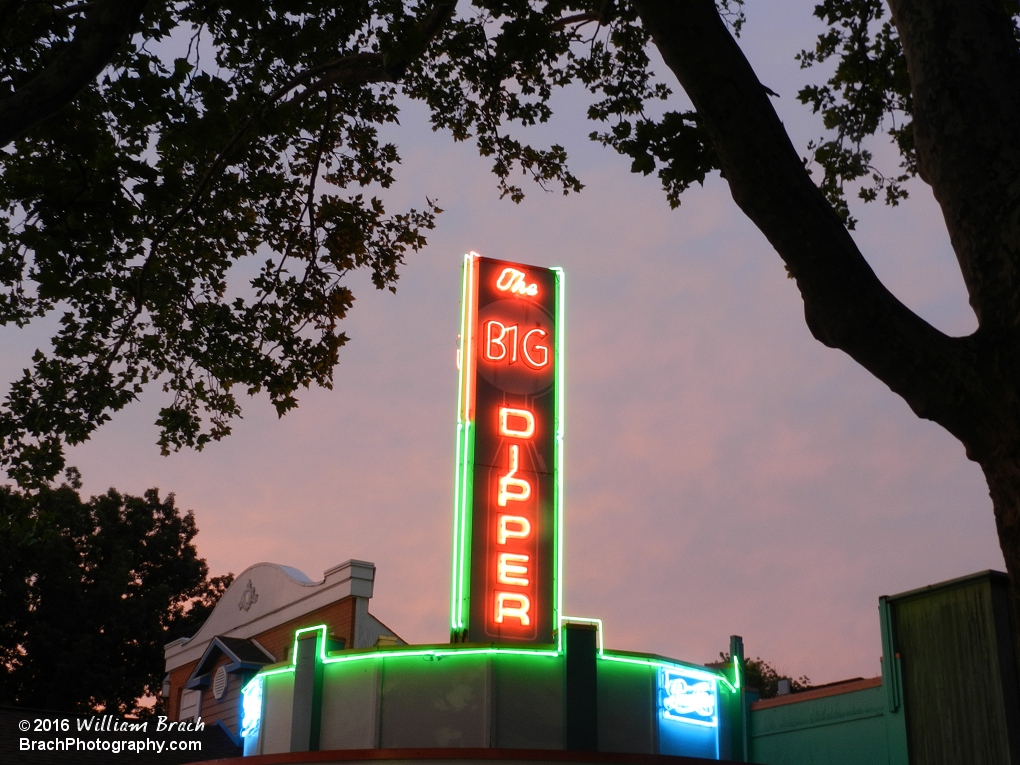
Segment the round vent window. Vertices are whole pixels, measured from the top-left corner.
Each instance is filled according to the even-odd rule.
[[[222,700],[226,693],[228,685],[228,675],[225,666],[221,665],[216,672],[214,677],[212,686],[214,697],[218,700]]]

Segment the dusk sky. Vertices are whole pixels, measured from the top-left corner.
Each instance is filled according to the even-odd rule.
[[[684,196],[681,208],[671,211],[656,178],[631,175],[628,161],[587,141],[586,96],[576,90],[557,98],[557,119],[533,140],[565,144],[585,190],[568,198],[532,187],[522,205],[499,199],[495,179],[473,147],[430,132],[420,109],[406,110],[392,133],[404,156],[396,187],[385,194],[392,213],[434,198],[444,210],[425,250],[408,258],[396,295],[376,292],[360,274],[334,391],[309,390],[296,411],[279,421],[264,396],[248,401],[231,437],[204,450],[159,457],[154,419],[163,399],[153,389],[68,458],[81,469],[90,495],[112,486],[135,495],[155,485],[197,514],[199,551],[216,575],[264,561],[292,565],[318,580],[324,569],[354,557],[378,566],[372,612],[410,643],[447,641],[455,433],[460,271],[464,252],[566,269],[566,469],[565,608],[568,614],[603,618],[607,647],[650,652],[699,663],[714,660],[733,634],[743,635],[747,653],[819,683],[880,673],[878,597],[1003,565],[984,479],[958,442],[936,425],[916,418],[905,403],[842,353],[824,347],[809,336],[798,291],[762,235],[743,217],[718,176]],[[939,211],[928,188],[917,181],[900,209],[858,205],[855,239],[882,280],[904,302],[944,332],[966,335],[976,326]],[[751,2],[742,44],[801,152],[822,127],[795,96],[800,86],[823,75],[800,71],[793,56],[821,31],[808,2]],[[4,330],[5,368],[23,368],[44,332]],[[895,156],[881,148],[877,159],[894,171]]]

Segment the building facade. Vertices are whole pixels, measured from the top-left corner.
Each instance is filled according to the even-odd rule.
[[[224,728],[239,746],[241,742],[240,729],[241,688],[265,667],[290,660],[295,631],[310,624],[323,624],[329,646],[335,649],[404,644],[398,636],[368,612],[368,605],[374,589],[375,565],[351,559],[324,572],[322,581],[314,582],[298,569],[264,562],[247,568],[228,588],[206,622],[193,637],[176,640],[165,647],[166,673],[163,690],[170,720],[192,720],[201,717],[206,724],[216,724]]]
[[[808,765],[822,761],[834,765],[1014,765],[1020,762],[1020,697],[1009,610],[1007,576],[1001,572],[987,571],[878,599],[882,643],[882,676],[875,678],[858,678],[750,704],[750,760],[765,765]]]

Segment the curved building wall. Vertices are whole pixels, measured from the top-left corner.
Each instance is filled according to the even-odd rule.
[[[633,654],[590,654],[591,685],[568,679],[566,653],[553,649],[542,651],[513,651],[466,645],[456,647],[383,648],[372,651],[316,652],[317,670],[302,673],[300,661],[314,652],[297,649],[295,664],[270,668],[252,683],[261,683],[261,723],[245,739],[245,754],[271,754],[291,751],[430,748],[569,749],[638,754],[667,754],[719,759],[727,746],[720,738],[722,712],[734,705],[719,696],[739,696],[719,671]],[[681,686],[692,691],[683,700],[667,695]],[[594,698],[578,698],[578,690],[593,689]],[[577,738],[578,725],[591,736]],[[300,718],[308,714],[316,716],[312,722]]]

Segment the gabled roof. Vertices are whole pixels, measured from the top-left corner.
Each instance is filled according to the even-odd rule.
[[[291,567],[267,563],[255,564],[240,574],[226,590],[206,621],[192,637],[179,639],[164,646],[165,668],[168,672],[200,660],[205,654],[213,638],[217,636],[252,638],[322,608],[350,597],[360,602],[372,598],[375,567],[372,563],[350,559],[325,571],[322,581],[314,582],[298,570]]]
[[[263,664],[277,661],[269,652],[253,639],[218,636],[213,640],[222,646],[225,654],[229,656],[233,661],[240,663],[254,663]]]
[[[227,666],[227,671],[249,670],[256,671],[262,667],[275,662],[275,658],[253,639],[216,636],[210,642],[205,652],[186,683],[186,688],[204,688],[210,683],[210,673],[221,655],[226,656],[231,663]]]

